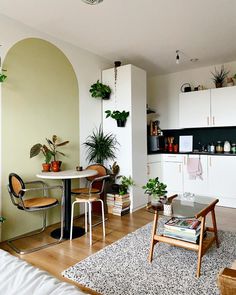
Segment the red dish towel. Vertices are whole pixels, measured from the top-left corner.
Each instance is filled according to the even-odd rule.
[[[190,179],[196,179],[198,177],[203,180],[202,175],[202,167],[201,163],[200,158],[192,158],[188,157],[187,162],[187,169],[189,176]]]

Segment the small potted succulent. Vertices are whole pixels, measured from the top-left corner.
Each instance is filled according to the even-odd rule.
[[[4,72],[0,72],[0,83],[4,82],[6,80],[7,76],[4,74],[2,73]],[[2,71],[4,71],[3,69]]]
[[[127,112],[124,110],[121,112],[117,110],[114,111],[108,110],[105,111],[106,115],[106,118],[110,117],[116,120],[117,122],[117,126],[120,127],[125,127],[126,122],[129,115],[129,112]]]
[[[223,87],[223,84],[226,78],[229,73],[229,71],[226,71],[224,68],[224,64],[223,66],[222,64],[221,69],[219,72],[215,67],[215,72],[213,73],[212,71],[211,73],[213,76],[212,80],[214,81],[215,85],[216,88],[220,88]]]
[[[30,158],[37,156],[40,152],[44,155],[45,159],[45,161],[42,165],[44,173],[45,172],[49,172],[51,167],[50,160],[51,162],[52,154],[51,152],[46,145],[43,145],[39,143],[37,143],[31,148],[30,153]]]
[[[92,97],[105,99],[109,99],[110,97],[111,92],[111,88],[109,86],[102,83],[97,80],[97,82],[92,85],[91,84],[90,92]]]
[[[166,189],[167,185],[159,181],[159,177],[153,179],[149,179],[147,183],[142,188],[146,191],[143,193],[150,195],[151,197],[151,204],[156,207],[160,209],[163,209],[163,202],[164,204],[167,198],[166,197],[167,190]]]

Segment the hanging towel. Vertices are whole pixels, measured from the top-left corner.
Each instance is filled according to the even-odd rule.
[[[202,175],[202,167],[201,163],[200,158],[192,158],[188,157],[187,162],[187,169],[189,176],[189,178],[195,180],[197,177],[203,180]]]

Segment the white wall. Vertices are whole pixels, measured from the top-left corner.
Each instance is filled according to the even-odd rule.
[[[212,76],[211,72],[215,71],[215,66],[208,66],[191,70],[174,73],[171,74],[161,75],[149,78],[147,84],[148,93],[147,100],[149,106],[154,107],[157,111],[158,115],[153,115],[153,118],[160,120],[160,129],[173,129],[178,128],[179,114],[178,115],[179,103],[179,96],[181,85],[185,83],[189,83],[193,87],[200,85],[202,85],[209,89],[215,87],[212,80]],[[224,64],[226,70],[231,70],[229,75],[233,76],[236,72],[236,61]],[[221,65],[216,65],[216,67],[219,71]],[[151,118],[152,114],[148,116]]]
[[[86,166],[84,151],[81,145],[94,127],[99,125],[101,122],[101,100],[92,99],[89,92],[90,85],[94,83],[96,80],[101,78],[101,70],[111,66],[110,62],[98,56],[55,38],[43,33],[37,31],[27,26],[0,14],[0,34],[1,38],[0,42],[1,46],[1,56],[3,61],[7,52],[14,44],[23,39],[32,37],[47,40],[59,48],[67,57],[71,63],[77,76],[79,88],[79,118],[80,130],[78,135],[80,138],[80,147],[78,147],[78,152],[80,155],[80,165]],[[2,179],[2,162],[0,158],[1,171],[0,174],[0,179]],[[2,156],[2,148],[0,143],[0,151]],[[2,134],[0,134],[0,140],[2,140]],[[1,98],[1,90],[0,92],[0,100]],[[75,163],[76,167],[79,163]]]

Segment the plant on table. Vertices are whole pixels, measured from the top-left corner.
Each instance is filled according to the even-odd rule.
[[[224,69],[224,65],[222,65],[220,70],[217,70],[215,66],[215,70],[214,74],[212,71],[211,73],[213,76],[212,80],[214,81],[216,88],[224,87],[223,86],[223,82],[224,84],[225,79],[229,73],[229,71],[227,71]]]
[[[108,110],[105,111],[106,115],[106,118],[111,117],[111,118],[116,120],[117,122],[117,126],[120,127],[124,127],[126,122],[129,115],[129,112],[124,110],[122,112],[117,110],[114,111]]]
[[[50,171],[50,166],[51,166],[50,162],[52,157],[52,153],[51,152],[46,145],[43,145],[39,143],[37,143],[31,148],[30,153],[30,158],[37,156],[40,152],[44,155],[44,163],[42,164],[43,168],[43,171],[48,172],[46,171]]]
[[[115,153],[118,148],[119,143],[117,141],[115,135],[111,134],[112,133],[105,134],[102,129],[101,124],[99,128],[100,129],[95,129],[92,133],[92,134],[88,136],[86,141],[83,144],[87,150],[88,154],[86,159],[90,162],[94,162],[98,163],[103,164],[105,160],[114,160],[116,157]]]
[[[166,189],[167,187],[168,186],[161,182],[160,182],[158,177],[157,177],[153,179],[149,179],[147,183],[142,188],[146,191],[143,193],[150,195],[153,203],[160,203],[161,201],[166,199],[166,195],[167,191]]]
[[[105,99],[109,99],[110,97],[111,92],[111,88],[109,86],[102,83],[97,80],[97,82],[92,85],[91,84],[90,92],[92,97]]]
[[[41,152],[42,152],[45,158],[45,164],[47,165],[43,165],[44,171],[49,171],[51,165],[52,171],[56,172],[60,170],[61,161],[57,161],[57,155],[59,154],[65,156],[65,154],[58,150],[58,146],[59,147],[63,146],[69,143],[69,141],[59,142],[58,143],[58,138],[55,134],[54,136],[53,134],[52,139],[45,138],[48,144],[48,146],[38,143],[33,146],[30,151],[30,158],[36,156]],[[50,165],[51,157],[53,160]]]

